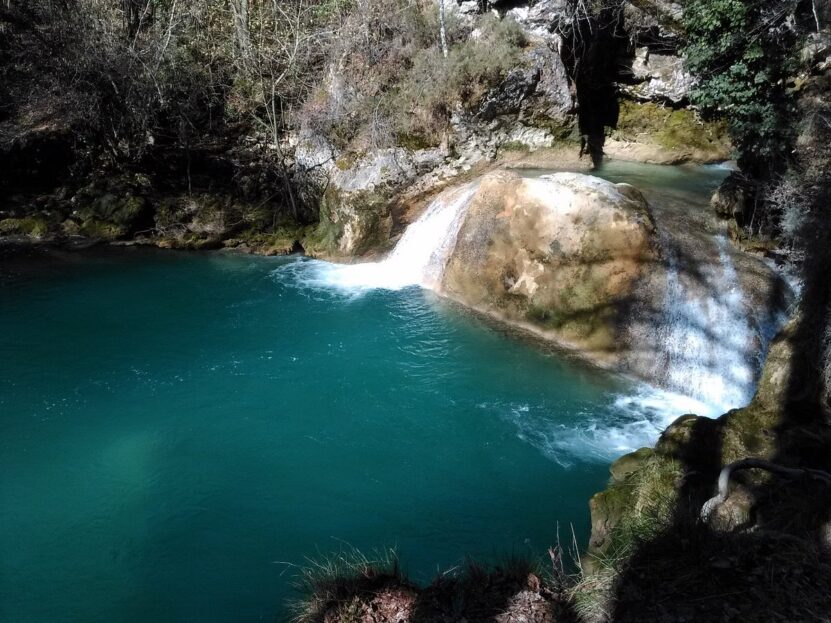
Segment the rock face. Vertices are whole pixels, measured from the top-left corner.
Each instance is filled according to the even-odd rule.
[[[639,99],[654,100],[658,101],[665,100],[676,105],[686,100],[694,83],[693,76],[686,70],[683,58],[669,54],[651,53],[647,47],[641,47],[636,50],[635,57],[632,63],[632,75],[639,83],[625,89],[628,93]]]
[[[489,121],[500,115],[518,114],[521,120],[534,121],[538,124],[564,123],[572,111],[574,104],[570,91],[565,67],[559,55],[547,45],[541,43],[531,47],[526,56],[529,67],[516,69],[510,73],[499,87],[487,95],[481,104],[478,118],[484,121]]]
[[[658,257],[654,229],[645,200],[635,188],[576,173],[561,173],[528,180],[511,173],[499,172],[484,176],[472,200],[451,255],[440,288],[443,293],[467,305],[504,320],[538,330],[562,344],[574,347],[598,362],[615,364],[619,353],[619,335],[623,309],[645,267]]]
[[[439,167],[445,160],[439,149],[429,149],[412,151],[401,148],[392,148],[377,150],[361,155],[345,155],[339,153],[320,136],[310,135],[301,138],[295,149],[296,166],[321,191],[320,222],[314,234],[303,242],[308,254],[335,257],[357,256],[388,245],[393,223],[391,209],[399,194],[420,176]]]

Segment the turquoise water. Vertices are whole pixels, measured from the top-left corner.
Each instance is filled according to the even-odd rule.
[[[0,264],[0,621],[270,621],[284,617],[296,567],[308,557],[345,549],[396,547],[406,571],[422,582],[469,557],[494,561],[509,553],[543,554],[556,540],[589,535],[587,499],[605,483],[609,459],[652,441],[674,413],[665,395],[592,368],[487,323],[421,289],[352,291],[332,288],[324,264],[300,258],[275,259],[125,249],[72,254],[51,252]],[[686,169],[612,163],[601,174],[613,180],[635,182],[661,205],[686,217],[691,204],[702,204],[724,171],[713,168]]]
[[[301,258],[280,259],[123,249],[0,263],[0,620],[7,622],[78,621],[271,621],[282,616],[285,599],[293,597],[291,564],[350,545],[365,549],[396,546],[406,570],[422,581],[470,556],[490,560],[510,552],[542,553],[560,535],[589,535],[588,499],[607,479],[607,460],[656,432],[647,422],[614,406],[632,389],[628,383],[511,336],[420,289],[347,293],[309,285],[307,274],[317,263]]]

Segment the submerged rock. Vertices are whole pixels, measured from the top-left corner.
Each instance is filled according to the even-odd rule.
[[[658,257],[657,239],[646,201],[635,188],[576,173],[559,173],[536,179],[524,179],[514,173],[498,172],[484,177],[472,199],[441,283],[440,291],[465,304],[507,321],[533,328],[563,344],[575,347],[591,358],[604,363],[616,363],[621,348],[619,327],[626,305],[640,276]]]

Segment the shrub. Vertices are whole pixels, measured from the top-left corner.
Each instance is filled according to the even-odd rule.
[[[692,0],[685,6],[684,21],[688,42],[685,52],[689,69],[699,80],[692,93],[692,100],[707,114],[727,117],[730,131],[739,152],[740,165],[747,172],[764,176],[781,167],[788,152],[792,137],[788,122],[792,102],[786,88],[788,76],[794,67],[794,49],[796,38],[788,19],[795,4],[790,0],[778,0],[774,2],[735,0]]]
[[[526,43],[523,31],[513,20],[487,15],[480,18],[477,29],[468,34],[449,12],[447,28],[450,47],[448,57],[443,58],[438,39],[438,18],[435,4],[424,10],[416,4],[394,0],[374,0],[367,3],[367,15],[354,12],[338,32],[339,44],[332,49],[330,63],[336,70],[306,103],[299,121],[326,136],[339,147],[358,151],[397,144],[407,147],[437,145],[447,127],[451,112],[458,107],[472,109],[487,91],[497,85],[509,71],[521,63],[522,52]]]

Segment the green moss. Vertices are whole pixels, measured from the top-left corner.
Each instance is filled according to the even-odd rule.
[[[593,536],[589,549],[601,566],[617,566],[633,551],[636,544],[655,535],[669,524],[678,499],[678,487],[684,473],[681,463],[673,459],[656,453],[649,449],[645,449],[623,457],[610,470],[620,478],[595,496],[590,501],[593,529]]]
[[[351,169],[356,163],[360,156],[354,152],[346,152],[339,158],[335,161],[335,165],[339,170],[344,171]]]
[[[234,247],[245,244],[258,253],[269,256],[276,255],[287,255],[295,250],[303,234],[303,230],[298,226],[292,227],[279,227],[275,232],[264,232],[253,230],[247,230],[240,233],[237,237],[225,241],[223,246]]]
[[[613,482],[624,482],[628,476],[642,468],[644,463],[653,456],[654,452],[651,448],[642,448],[631,453],[622,456],[611,465],[610,470]]]
[[[171,249],[194,250],[212,250],[222,248],[223,244],[219,237],[192,233],[188,233],[182,236],[162,238],[156,240],[156,244],[161,248]]]
[[[312,257],[316,257],[326,255],[328,250],[336,239],[335,234],[330,223],[324,223],[322,220],[320,223],[306,227],[300,234],[298,239],[306,254]]]
[[[783,419],[779,412],[766,410],[752,404],[747,407],[733,411],[727,416],[723,418],[723,430],[721,439],[722,463],[725,464],[748,457],[765,458],[772,458],[776,452],[777,448],[775,431],[783,424]]]
[[[504,151],[526,152],[529,151],[528,145],[519,141],[509,141],[500,145],[499,148]]]
[[[415,132],[401,132],[396,133],[396,144],[405,149],[413,151],[437,147],[439,144],[435,136],[430,136]]]
[[[355,238],[352,242],[351,254],[358,255],[374,250],[382,249],[389,245],[389,197],[379,190],[371,190],[342,193],[330,186],[325,192],[321,202],[320,221],[314,232],[307,236],[306,242],[300,241],[309,254],[326,255],[339,255],[339,247],[344,231],[343,219],[348,219],[352,224],[352,232]]]
[[[532,127],[548,131],[553,137],[550,147],[557,147],[563,145],[572,146],[576,144],[579,145],[580,135],[576,122],[576,118],[569,118],[562,120],[554,118],[535,115],[525,122]]]
[[[0,221],[0,234],[7,235],[23,235],[38,239],[44,237],[49,231],[49,223],[46,219],[39,217],[27,217],[23,218],[10,218]]]
[[[621,140],[651,142],[670,151],[691,150],[724,152],[731,147],[726,123],[722,121],[701,121],[692,110],[667,108],[651,102],[642,103],[623,101],[620,106],[620,112],[615,136]]]
[[[84,236],[89,238],[103,240],[116,240],[127,234],[126,229],[122,226],[109,222],[94,219],[90,219],[83,222],[79,229],[79,233]]]

